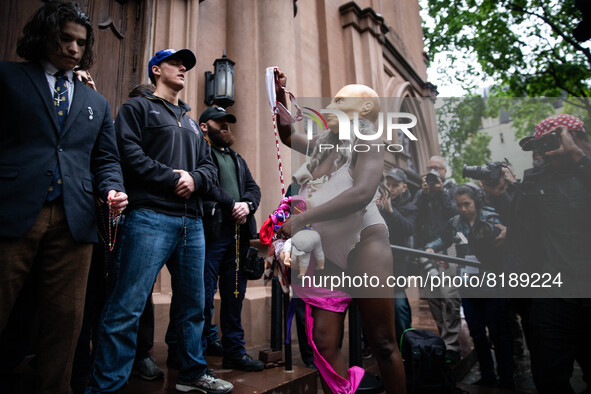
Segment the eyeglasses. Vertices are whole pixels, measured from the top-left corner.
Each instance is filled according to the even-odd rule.
[[[438,171],[445,170],[445,167],[433,166],[430,166],[426,167],[428,171],[434,170]]]

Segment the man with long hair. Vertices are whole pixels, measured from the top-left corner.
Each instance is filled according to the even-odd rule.
[[[36,305],[40,312],[40,333],[37,357],[40,380],[39,393],[70,393],[70,376],[74,353],[83,315],[85,292],[92,251],[92,243],[97,241],[94,194],[110,204],[113,213],[123,210],[127,205],[110,107],[106,99],[73,76],[73,68],[87,69],[92,65],[94,36],[90,18],[72,3],[50,2],[38,10],[26,25],[16,51],[27,63],[0,62],[0,186],[0,328],[4,330],[15,302],[27,278],[35,272]]]

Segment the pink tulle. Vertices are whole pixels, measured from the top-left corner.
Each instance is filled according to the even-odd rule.
[[[348,371],[348,380],[337,374],[331,366],[322,356],[318,351],[313,340],[313,318],[311,314],[312,309],[312,305],[317,306],[322,303],[321,309],[324,309],[337,312],[344,312],[351,300],[350,298],[346,299],[341,299],[331,298],[329,299],[305,299],[306,305],[306,332],[310,346],[312,347],[314,356],[314,362],[319,372],[333,393],[342,394],[350,394],[355,393],[364,375],[364,370],[356,366],[351,367]]]

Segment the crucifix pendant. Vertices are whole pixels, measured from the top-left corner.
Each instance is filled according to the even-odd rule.
[[[236,289],[233,293],[234,293],[236,299],[238,297],[239,293],[240,292]]]
[[[65,97],[64,97],[58,96],[60,97],[54,98],[54,104],[55,106],[59,106],[61,102],[65,101]]]

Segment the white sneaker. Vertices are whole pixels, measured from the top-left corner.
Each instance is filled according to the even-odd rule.
[[[224,394],[229,392],[233,389],[233,385],[229,382],[225,381],[205,372],[205,374],[198,379],[192,382],[187,382],[180,380],[176,383],[176,390],[182,392],[190,392],[195,391],[208,394]]]

